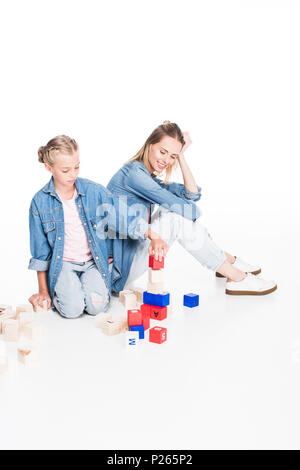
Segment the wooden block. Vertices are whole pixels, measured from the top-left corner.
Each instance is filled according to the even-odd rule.
[[[139,339],[139,332],[137,331],[128,331],[126,332],[125,341],[126,347],[128,351],[135,351],[138,349]]]
[[[104,322],[108,320],[112,320],[112,314],[110,313],[101,313],[97,315],[96,314],[95,320],[96,318],[96,326],[97,328],[101,328]]]
[[[120,330],[121,332],[126,331],[128,331],[128,323],[126,318],[122,317],[118,317],[114,319],[114,321],[120,324]]]
[[[35,349],[30,349],[18,348],[18,360],[24,364],[24,365],[28,365],[34,363],[36,363],[38,359],[37,353]]]
[[[43,306],[44,307],[37,306],[36,312],[47,312],[48,310],[47,303],[48,305],[47,300],[45,300],[42,302]]]
[[[159,283],[164,282],[164,272],[161,268],[160,270],[155,270],[149,269],[148,272],[148,278],[149,282],[154,283]]]
[[[103,333],[110,336],[115,335],[121,333],[121,327],[120,323],[112,320],[108,320],[103,323],[101,328]]]
[[[125,295],[133,293],[132,292],[132,291],[128,289],[124,290],[119,292],[119,300],[123,305],[125,300]]]
[[[3,373],[7,372],[8,370],[8,360],[7,356],[0,356],[0,374]]]
[[[34,340],[39,339],[42,335],[42,329],[41,325],[36,322],[32,321],[31,323],[26,323],[23,328],[23,332],[25,337],[29,339]]]
[[[32,312],[20,312],[18,318],[19,326],[20,330],[22,330],[26,323],[31,323],[34,319],[34,313]]]
[[[137,306],[137,298],[135,294],[131,292],[132,293],[126,294],[125,293],[124,300],[124,306],[126,310],[135,309]]]
[[[135,294],[137,298],[137,302],[139,303],[143,303],[143,295],[144,289],[140,288],[136,287],[138,288],[135,288],[131,291]]]
[[[164,282],[156,283],[152,283],[149,281],[148,280],[147,288],[147,292],[154,294],[162,294],[164,291]]]
[[[7,319],[3,321],[2,326],[2,331],[4,339],[4,340],[9,341],[17,341],[19,338],[19,327],[18,320],[14,319]]]
[[[33,310],[33,308],[31,304],[25,304],[21,305],[18,305],[16,308],[16,315],[18,318],[19,314],[19,313],[24,312],[32,312]]]

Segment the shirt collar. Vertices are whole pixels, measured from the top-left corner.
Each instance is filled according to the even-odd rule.
[[[55,190],[53,175],[50,180],[42,189],[45,193],[48,193],[55,197],[59,199],[57,194]],[[78,195],[85,196],[85,194],[83,191],[82,183],[81,182],[79,178],[78,177],[75,181],[75,185],[77,192]]]

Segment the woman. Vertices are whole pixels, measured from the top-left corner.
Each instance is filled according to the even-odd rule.
[[[169,121],[165,121],[153,131],[137,154],[133,157],[113,176],[108,185],[108,189],[116,196],[127,199],[129,222],[131,217],[139,215],[139,220],[145,231],[145,240],[118,240],[114,248],[114,259],[116,254],[116,264],[113,271],[112,280],[113,289],[117,292],[124,288],[126,282],[128,287],[132,282],[146,271],[148,266],[147,260],[149,254],[153,254],[157,257],[165,256],[171,244],[176,240],[204,266],[216,272],[216,276],[227,277],[225,293],[235,295],[261,295],[273,292],[278,287],[274,281],[267,281],[257,276],[262,270],[257,266],[253,266],[234,256],[224,251],[215,244],[207,230],[199,223],[200,212],[195,203],[201,198],[201,192],[185,159],[184,152],[191,143],[188,133],[183,134],[178,125]],[[181,170],[184,184],[174,183],[168,183],[173,169],[179,164]],[[155,176],[162,174],[166,176],[165,183]],[[152,212],[155,204],[159,206],[155,213]]]

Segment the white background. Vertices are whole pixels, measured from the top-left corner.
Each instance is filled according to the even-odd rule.
[[[176,246],[170,251],[166,269],[169,287],[178,302],[168,328],[170,341],[158,350],[146,343],[135,360],[126,356],[121,337],[105,338],[87,317],[71,322],[59,318],[50,312],[40,319],[46,330],[41,346],[41,366],[27,371],[14,361],[15,345],[9,345],[10,372],[0,377],[1,448],[230,448],[299,447],[300,336],[299,329],[299,182],[300,66],[299,62],[300,16],[299,3],[291,0],[187,1],[43,1],[1,1],[0,12],[1,73],[0,105],[1,143],[0,198],[1,204],[0,285],[0,303],[23,304],[36,289],[36,274],[27,270],[29,259],[28,209],[32,196],[49,180],[49,175],[37,159],[37,148],[56,135],[64,133],[76,139],[80,146],[82,176],[106,185],[116,170],[140,148],[151,131],[165,119],[176,122],[191,134],[193,144],[185,155],[204,194],[199,204],[203,212],[203,222],[224,249],[262,266],[264,277],[278,280],[278,292],[262,298],[230,298],[224,295],[224,285]],[[182,293],[196,290],[200,295],[200,311],[193,316],[180,307]],[[113,313],[122,311],[114,298]]]

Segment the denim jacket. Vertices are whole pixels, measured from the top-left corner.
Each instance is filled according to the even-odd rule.
[[[200,212],[195,202],[199,200],[201,196],[201,188],[197,186],[198,192],[194,193],[187,190],[183,184],[173,182],[169,184],[165,184],[158,178],[152,178],[150,173],[142,162],[136,160],[125,164],[111,179],[107,187],[111,193],[115,196],[126,199],[128,209],[128,213],[141,219],[146,223],[148,222],[148,217],[151,212],[152,205],[158,204],[189,219],[194,221],[200,216]],[[128,239],[124,240],[116,239],[114,242],[114,268],[112,274],[112,283],[113,289],[117,292],[123,289],[127,279],[135,252],[138,245],[137,240]]]
[[[134,217],[132,224],[128,225],[126,208],[119,204],[118,200],[105,188],[101,185],[85,179],[77,178],[75,184],[77,191],[77,196],[75,200],[79,215],[85,230],[92,255],[96,265],[105,281],[107,288],[111,293],[111,277],[108,267],[108,257],[113,255],[113,239],[107,237],[107,232],[110,231],[110,236],[129,236],[136,239],[143,239],[148,224]],[[40,191],[35,194],[31,202],[29,213],[31,259],[27,268],[38,271],[47,271],[47,281],[49,293],[52,299],[53,297],[56,283],[62,268],[64,245],[64,216],[62,203],[55,190],[53,177]],[[116,210],[116,218],[112,214],[112,204]]]

